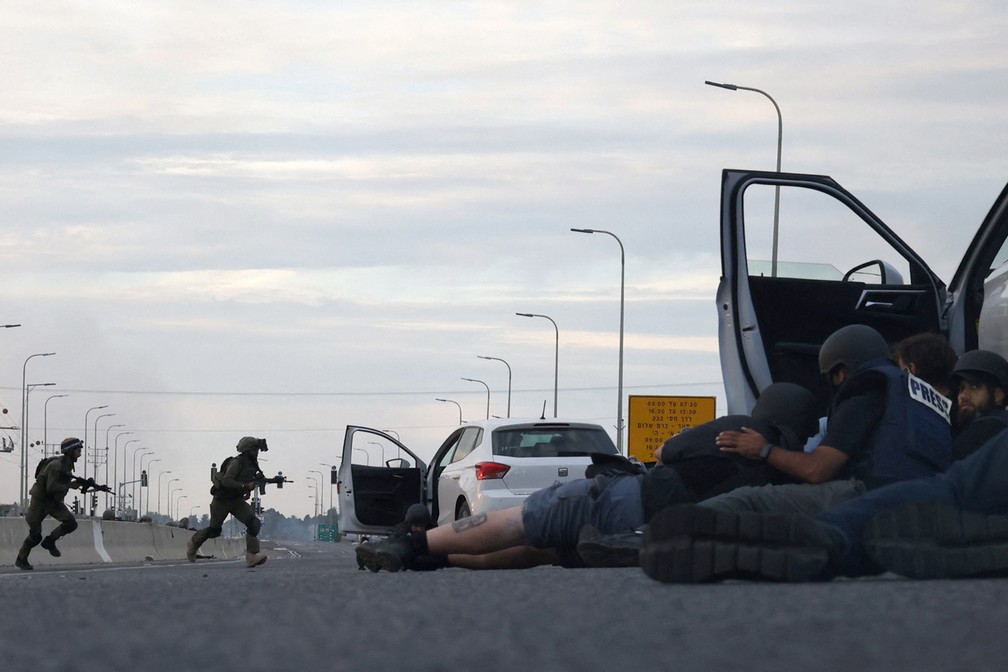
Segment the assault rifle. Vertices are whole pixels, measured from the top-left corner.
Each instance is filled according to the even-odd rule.
[[[106,485],[97,484],[93,477],[85,479],[75,478],[74,477],[72,485],[73,485],[80,489],[82,494],[92,491],[100,491],[112,494],[114,494],[111,488]]]
[[[252,481],[259,489],[260,495],[265,494],[267,484],[273,484],[282,489],[284,483],[290,483],[294,481],[288,479],[279,471],[275,477],[267,478],[261,471],[257,472]]]

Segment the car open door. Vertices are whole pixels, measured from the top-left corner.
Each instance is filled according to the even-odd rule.
[[[790,381],[816,392],[824,412],[830,395],[818,371],[818,349],[831,332],[850,323],[874,326],[891,344],[920,331],[948,331],[944,285],[919,256],[872,212],[830,177],[783,173],[725,170],[722,179],[721,223],[722,275],[717,296],[721,361],[729,413],[749,413],[760,391],[773,382]],[[779,221],[775,214],[775,192],[779,189]]]
[[[427,466],[396,439],[379,430],[358,426],[347,426],[337,484],[339,496],[339,531],[344,534],[367,534],[388,535],[395,525],[403,521],[406,509],[412,504],[425,501],[424,474]]]

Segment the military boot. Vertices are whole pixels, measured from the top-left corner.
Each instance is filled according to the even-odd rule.
[[[197,556],[198,548],[194,542],[192,536],[187,543],[186,559],[191,562],[196,562]]]
[[[17,555],[15,562],[15,566],[22,570],[34,570],[33,566],[28,562],[27,558]]]
[[[40,545],[49,552],[51,556],[56,557],[60,557],[61,553],[55,544],[55,540],[50,537],[45,537],[40,544]]]
[[[250,568],[264,564],[268,558],[267,554],[247,552],[246,555],[246,566]]]

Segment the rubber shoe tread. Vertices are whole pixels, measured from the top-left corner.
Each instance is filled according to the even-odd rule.
[[[668,509],[656,515],[648,525],[640,555],[640,564],[647,575],[659,581],[671,583],[698,583],[735,578],[794,582],[814,580],[822,575],[829,558],[830,537],[811,518],[792,514],[727,513],[696,506],[681,506]]]
[[[635,533],[604,535],[591,525],[586,525],[580,530],[576,549],[577,553],[586,567],[639,567],[639,554],[643,539],[642,535]]]
[[[912,578],[922,579],[955,578],[1008,575],[1008,515],[988,515],[963,511],[952,506],[929,503],[915,503],[889,509],[875,516],[866,526],[864,540],[867,553],[882,569]]]

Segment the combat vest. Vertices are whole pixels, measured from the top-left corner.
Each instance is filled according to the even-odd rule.
[[[858,370],[854,376],[840,387],[834,401],[834,406],[853,395],[860,388],[865,376],[880,375],[885,379],[885,412],[872,433],[865,453],[867,457],[854,466],[854,476],[862,480],[871,488],[897,481],[930,476],[945,471],[952,462],[950,413],[952,402],[923,380],[903,371],[889,360],[878,360]]]

